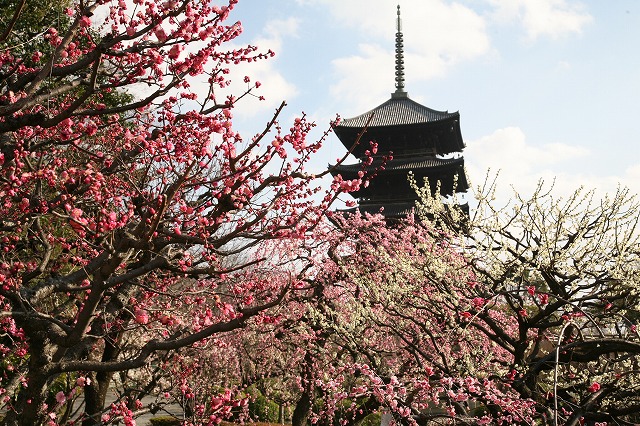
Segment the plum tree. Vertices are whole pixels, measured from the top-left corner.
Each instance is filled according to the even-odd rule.
[[[184,347],[203,345],[213,336],[240,329],[266,309],[282,304],[297,281],[294,274],[276,282],[257,278],[251,269],[265,261],[255,250],[262,242],[277,239],[299,239],[320,221],[334,199],[347,183],[338,183],[321,195],[317,176],[305,173],[304,166],[323,141],[309,142],[306,137],[313,125],[303,116],[284,129],[277,120],[282,104],[271,121],[252,138],[245,139],[232,128],[233,111],[240,99],[261,85],[245,77],[247,91],[230,96],[219,92],[229,84],[230,65],[266,59],[274,54],[254,47],[228,49],[224,46],[241,32],[240,23],[226,23],[236,1],[220,6],[204,0],[158,1],[154,0],[116,1],[70,1],[51,22],[43,19],[23,1],[11,1],[4,12],[0,57],[0,276],[2,378],[1,389],[5,425],[129,422],[144,409],[139,397],[165,388],[168,366]],[[211,423],[217,422],[238,400],[224,389],[208,400]],[[208,81],[208,89],[196,94],[189,83],[198,76]],[[114,404],[104,406],[108,389],[121,389]]]

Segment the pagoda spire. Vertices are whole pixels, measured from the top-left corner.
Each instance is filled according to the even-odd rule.
[[[407,93],[404,89],[405,85],[404,72],[404,51],[402,25],[400,11],[400,6],[398,3],[397,10],[397,18],[396,29],[397,29],[395,41],[395,84],[396,90],[392,95],[393,98],[402,98],[407,97]]]

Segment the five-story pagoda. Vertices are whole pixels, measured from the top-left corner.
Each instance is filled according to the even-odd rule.
[[[400,16],[400,5],[398,7],[396,42],[395,91],[387,101],[364,114],[340,121],[334,130],[343,145],[359,160],[356,164],[334,166],[330,172],[335,176],[339,174],[346,180],[357,179],[361,172],[370,177],[370,182],[351,194],[357,200],[359,211],[371,213],[381,212],[387,218],[405,217],[414,206],[418,196],[407,180],[411,171],[419,185],[428,179],[433,196],[438,191],[443,197],[466,192],[468,185],[464,169],[464,159],[461,153],[465,146],[461,135],[459,114],[433,110],[410,99],[405,91],[403,41]],[[371,142],[377,143],[377,153],[370,164],[368,160]],[[392,156],[383,166],[383,156]],[[353,146],[362,133],[359,143]]]

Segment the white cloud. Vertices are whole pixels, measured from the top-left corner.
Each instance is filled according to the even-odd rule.
[[[494,19],[504,23],[518,21],[523,27],[528,41],[533,41],[541,37],[556,39],[574,33],[578,34],[582,32],[583,27],[593,20],[592,16],[587,12],[581,3],[571,0],[488,0],[495,8],[493,15]]]
[[[505,204],[513,195],[514,190],[526,197],[532,194],[538,182],[543,181],[547,188],[554,185],[554,195],[567,196],[575,192],[578,188],[583,187],[587,190],[594,190],[601,195],[614,193],[619,187],[629,187],[632,193],[640,193],[640,163],[629,168],[620,176],[600,176],[588,170],[578,173],[567,171],[569,163],[585,159],[592,154],[587,148],[559,143],[553,143],[537,146],[528,142],[524,133],[519,127],[508,127],[497,130],[491,134],[474,141],[467,141],[465,152],[465,162],[472,185],[476,188],[482,185],[486,176],[491,179],[498,173],[496,198],[499,204]]]
[[[625,175],[630,179],[632,179],[638,182],[640,182],[640,163],[638,164],[630,167],[625,171]]]
[[[339,77],[336,83],[331,86],[331,92],[334,98],[348,100],[340,102],[345,110],[358,111],[371,108],[385,100],[393,90],[393,55],[379,46],[370,44],[360,44],[359,49],[359,54],[332,60],[334,71]]]
[[[627,187],[631,189],[631,192],[640,195],[640,163],[632,166],[626,169],[623,177],[622,184]]]
[[[248,118],[267,111],[273,111],[283,100],[290,100],[298,95],[298,89],[284,77],[278,68],[278,53],[283,51],[283,37],[296,36],[299,26],[299,21],[293,17],[285,20],[274,20],[266,23],[260,37],[252,40],[250,44],[258,47],[263,52],[269,49],[277,53],[275,57],[248,63],[244,62],[230,67],[232,82],[225,92],[236,94],[246,90],[247,85],[243,81],[243,76],[249,76],[252,83],[257,81],[261,82],[261,87],[253,92],[257,96],[262,96],[266,99],[262,101],[254,97],[246,98],[239,102],[235,110],[235,114]],[[239,46],[232,46],[230,48],[236,48]]]
[[[251,91],[252,96],[247,96],[237,102],[233,112],[235,119],[250,119],[263,114],[270,116],[277,106],[283,101],[293,99],[298,93],[298,89],[286,79],[278,68],[278,53],[283,51],[283,35],[295,36],[299,23],[295,18],[290,19],[270,21],[265,24],[260,36],[252,40],[247,44],[258,47],[257,52],[248,56],[259,53],[266,53],[270,50],[276,52],[276,56],[264,58],[249,62],[245,61],[237,64],[221,65],[229,69],[228,79],[231,83],[223,88],[215,87],[215,94],[217,102],[221,103],[225,101],[228,95],[239,96],[243,94],[249,86],[253,86],[256,82],[260,82],[260,87]],[[194,78],[189,78],[190,91],[204,97],[209,91],[208,75],[204,74]],[[239,45],[235,40],[219,47],[219,51],[230,51],[246,48],[246,44]],[[202,43],[193,43],[182,55],[193,52],[202,47]],[[146,89],[142,86],[136,88],[136,96]],[[250,77],[249,84],[244,81],[244,76]],[[194,104],[187,102],[188,108],[194,108]],[[215,63],[209,62],[208,67],[212,67]]]
[[[553,167],[589,154],[586,149],[558,143],[549,144],[539,147],[528,144],[524,133],[519,127],[507,127],[496,131],[475,141],[467,141],[467,147],[465,151],[465,161],[473,185],[481,184],[485,176],[499,173],[499,189],[507,192],[504,196],[509,198],[512,186],[518,191],[526,194],[531,192],[540,179],[553,180],[559,170]]]
[[[561,143],[551,143],[538,147],[528,144],[524,132],[518,127],[508,127],[497,130],[491,134],[483,137],[479,140],[467,142],[466,153],[475,157],[474,161],[481,165],[499,164],[500,168],[511,171],[528,173],[535,168],[547,167],[590,154],[586,148],[566,145]]]

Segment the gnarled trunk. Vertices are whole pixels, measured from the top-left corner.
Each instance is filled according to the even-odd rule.
[[[312,399],[310,394],[311,392],[309,389],[305,389],[301,396],[298,400],[295,407],[292,417],[292,426],[307,426],[311,410]]]
[[[37,341],[33,340],[30,352],[28,374],[26,378],[25,386],[21,388],[11,409],[8,410],[2,424],[8,426],[31,426],[44,424],[46,420],[46,411],[44,407],[47,395],[46,392],[49,378],[48,367],[50,363],[52,351],[51,345],[47,344],[48,340],[44,338],[37,340],[43,344],[37,346]]]

